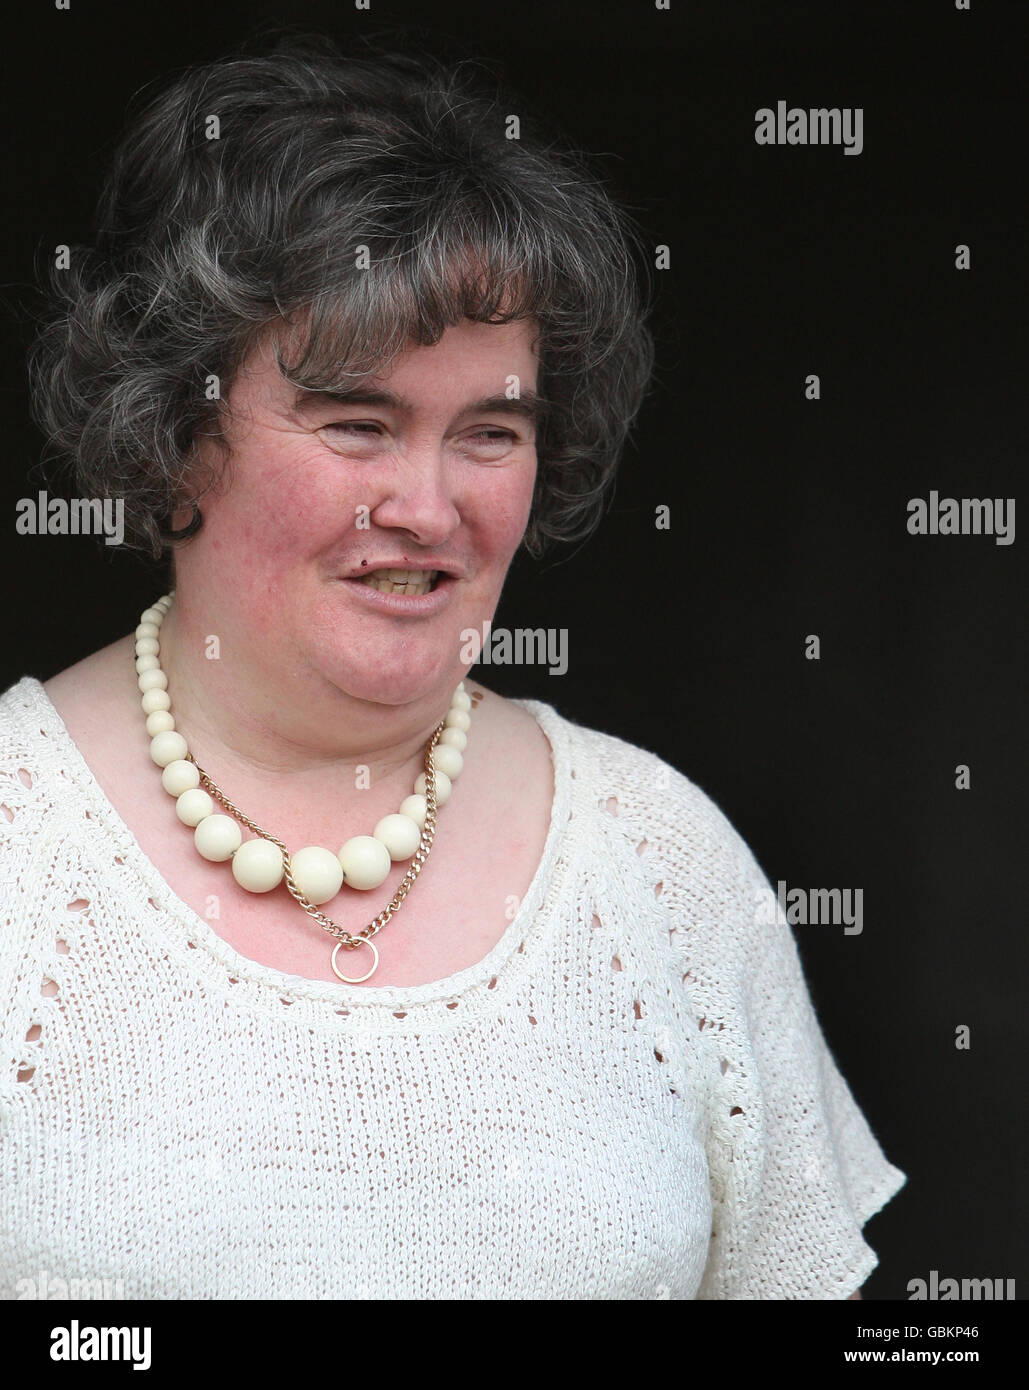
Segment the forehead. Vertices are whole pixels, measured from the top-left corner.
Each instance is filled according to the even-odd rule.
[[[446,329],[440,341],[430,345],[410,341],[391,359],[369,369],[348,371],[343,363],[339,372],[307,373],[297,341],[274,331],[265,335],[251,352],[237,376],[237,386],[248,395],[294,399],[298,388],[333,395],[358,387],[391,386],[394,391],[424,389],[453,398],[464,388],[467,395],[508,390],[514,396],[517,390],[533,391],[538,373],[539,326],[532,319],[500,324],[465,321]],[[277,349],[286,364],[281,372],[276,359]]]
[[[428,346],[410,342],[392,362],[376,370],[369,379],[378,382],[397,382],[403,379],[437,375],[444,381],[456,370],[470,378],[493,380],[499,374],[525,374],[537,368],[536,343],[538,330],[534,323],[523,321],[501,324],[486,324],[466,320],[457,325],[447,328],[439,342]]]

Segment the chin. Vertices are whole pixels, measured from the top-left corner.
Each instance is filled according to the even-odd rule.
[[[342,691],[350,697],[386,706],[400,706],[429,697],[438,692],[440,700],[457,686],[462,676],[461,668],[455,668],[451,683],[442,667],[434,670],[422,661],[411,662],[409,653],[406,663],[402,658],[390,666],[370,659],[367,666],[359,665],[351,660],[343,671],[331,677]]]

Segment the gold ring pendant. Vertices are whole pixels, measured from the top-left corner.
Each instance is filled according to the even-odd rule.
[[[341,981],[348,983],[360,983],[369,978],[374,972],[379,962],[378,952],[374,942],[367,938],[360,938],[360,944],[369,947],[373,954],[373,962],[369,970],[364,975],[357,977],[346,977],[339,969],[336,962],[337,953],[346,943],[341,941],[337,943],[332,952],[331,963],[333,971]]]

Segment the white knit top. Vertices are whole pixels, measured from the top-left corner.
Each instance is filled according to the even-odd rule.
[[[127,1299],[373,1298],[378,1299],[846,1299],[878,1263],[861,1227],[907,1180],[884,1156],[829,1052],[808,994],[790,927],[753,855],[708,795],[653,753],[565,718],[551,704],[522,700],[551,743],[556,788],[544,854],[519,911],[486,959],[441,981],[414,987],[331,984],[288,976],[242,957],[170,890],[102,791],[40,683],[27,676],[0,697],[0,1297],[18,1298],[19,1279],[107,1280]]]

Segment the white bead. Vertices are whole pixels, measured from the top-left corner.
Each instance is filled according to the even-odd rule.
[[[466,749],[468,740],[467,735],[463,730],[448,726],[441,734],[438,746],[443,745],[451,746],[462,752]]]
[[[378,822],[373,831],[374,838],[382,842],[393,861],[402,861],[412,857],[420,844],[421,836],[421,827],[408,815],[396,813],[384,817]]]
[[[166,690],[150,690],[143,694],[141,704],[143,712],[148,715],[158,710],[169,710],[171,705],[170,697]]]
[[[216,862],[226,861],[239,848],[242,838],[240,827],[234,819],[226,815],[212,814],[200,821],[195,830],[194,839],[197,850],[204,858]]]
[[[424,828],[425,819],[427,810],[427,804],[425,796],[420,794],[412,794],[403,801],[399,809],[399,813],[410,818],[416,823],[420,830]]]
[[[433,764],[439,772],[445,773],[452,780],[459,776],[463,767],[463,757],[459,750],[451,746],[437,744],[432,753]]]
[[[200,783],[200,773],[195,763],[185,759],[177,759],[167,764],[162,773],[162,784],[166,792],[177,797],[186,791],[198,787]]]
[[[451,708],[465,711],[469,711],[472,707],[471,698],[462,688],[454,692],[451,703]]]
[[[241,844],[232,859],[232,873],[242,888],[255,893],[267,892],[275,888],[283,879],[283,857],[278,847],[269,840],[260,837],[250,839]]]
[[[160,669],[160,665],[159,658],[153,654],[136,657],[135,666],[138,675],[148,670]]]
[[[184,790],[176,799],[176,813],[181,822],[188,826],[197,827],[206,819],[214,816],[216,804],[211,796],[204,790],[198,787]],[[227,856],[206,856],[222,858]]]
[[[152,689],[167,689],[168,682],[166,674],[162,670],[154,668],[138,674],[138,687],[142,693]]]
[[[301,893],[316,905],[321,905],[337,895],[343,883],[343,869],[337,856],[321,846],[304,847],[291,857],[291,865],[295,882]]]
[[[159,634],[159,627],[157,623],[148,622],[146,623],[140,623],[135,630],[135,638],[138,639],[147,637],[152,638],[157,638]]]
[[[175,726],[174,718],[167,709],[158,709],[148,714],[146,721],[146,731],[151,738],[162,732],[174,730]]]
[[[144,637],[136,640],[135,647],[135,653],[137,657],[147,655],[157,655],[160,649],[159,643],[157,639],[153,637]]]
[[[470,727],[471,722],[469,714],[462,710],[452,708],[445,717],[444,723],[447,728],[456,728],[466,732]]]
[[[164,617],[164,612],[154,607],[145,610],[140,616],[140,623],[151,623],[159,627]]]
[[[349,887],[361,890],[368,890],[381,886],[391,870],[391,855],[385,844],[373,836],[361,835],[348,839],[340,849],[338,858]]]
[[[152,760],[159,766],[163,768],[173,761],[185,758],[188,748],[186,741],[180,733],[172,731],[157,734],[151,741],[150,752]]]
[[[437,805],[444,805],[449,798],[452,787],[450,779],[445,772],[438,771],[435,778],[436,788],[436,799]],[[415,791],[424,795],[426,791],[426,779],[425,774],[421,772],[415,782]]]

